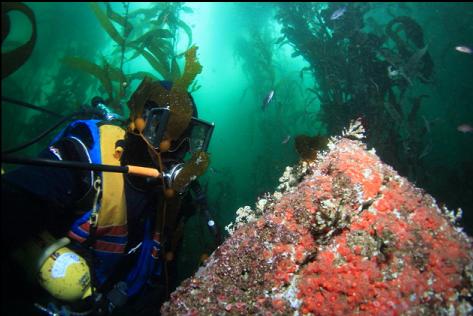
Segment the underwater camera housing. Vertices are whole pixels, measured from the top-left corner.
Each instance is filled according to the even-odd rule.
[[[171,188],[175,187],[176,180],[186,167],[186,162],[195,154],[199,152],[207,152],[208,147],[214,130],[214,123],[207,122],[198,118],[192,117],[188,126],[180,138],[172,142],[171,146],[166,150],[161,150],[162,142],[165,138],[166,130],[171,114],[169,107],[154,107],[146,110],[143,116],[146,122],[145,127],[143,131],[143,135],[154,148],[162,153],[164,167],[163,176],[167,187]],[[184,191],[187,185],[177,191]]]

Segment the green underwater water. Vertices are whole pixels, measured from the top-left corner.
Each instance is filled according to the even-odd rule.
[[[338,136],[351,119],[361,117],[367,131],[367,144],[375,148],[382,159],[450,209],[461,207],[464,213],[463,225],[471,236],[473,228],[473,132],[461,133],[456,128],[462,124],[473,125],[473,55],[454,50],[458,45],[473,46],[473,3],[324,3],[302,4],[280,3],[189,3],[180,6],[149,3],[129,3],[129,22],[134,26],[127,38],[130,42],[146,33],[160,16],[169,21],[163,28],[177,27],[172,41],[173,54],[163,56],[168,59],[188,49],[190,42],[198,47],[197,56],[204,70],[195,78],[200,88],[193,93],[200,118],[216,124],[210,146],[211,167],[201,179],[207,190],[213,215],[221,229],[235,219],[235,210],[246,205],[253,206],[258,196],[274,191],[286,166],[295,164],[300,159],[294,143],[297,135]],[[29,102],[61,114],[71,113],[97,95],[108,96],[97,77],[63,62],[65,56],[79,57],[101,66],[119,68],[121,64],[121,48],[104,29],[89,3],[25,3],[36,16],[37,38],[31,55],[21,67],[2,81],[2,95]],[[55,123],[55,118],[32,110],[15,106],[2,101],[2,152],[31,139]],[[206,229],[203,216],[196,215],[187,223],[180,264],[184,276],[195,270],[202,253],[209,253],[216,247]],[[11,31],[2,43],[2,54],[28,41],[31,35],[31,22],[20,12],[10,12]],[[126,47],[122,70],[127,75],[145,70],[161,80],[162,76],[141,54],[129,61],[136,51]],[[127,117],[126,102],[141,80],[132,80],[114,109]],[[390,62],[405,66],[411,61],[412,70],[408,80],[401,76],[387,77]],[[24,156],[33,156],[53,138],[54,131],[50,136],[21,152]],[[110,4],[116,14],[125,17],[125,4],[119,2]],[[385,33],[391,21],[408,21],[391,25],[393,34],[397,34],[398,42]],[[263,111],[263,99],[274,89],[274,97]],[[330,19],[337,9],[345,9],[339,18]],[[120,23],[112,22],[119,34],[124,34]],[[179,18],[182,22],[172,25],[171,17]],[[416,59],[414,55],[425,47],[426,51]],[[185,60],[181,57],[176,59],[182,69]],[[414,38],[420,34],[424,39],[418,44]],[[105,13],[105,5],[99,3],[99,8]],[[7,171],[12,165],[1,165]],[[165,10],[170,10],[168,15],[160,15]],[[432,63],[427,63],[427,53]]]

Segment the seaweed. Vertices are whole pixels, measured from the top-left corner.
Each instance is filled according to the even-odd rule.
[[[393,61],[393,57],[389,58],[388,60],[392,66],[399,69],[401,74],[412,86],[412,79],[418,77],[423,83],[428,83],[433,74],[433,62],[428,50],[428,45],[425,43],[422,29],[419,24],[409,17],[405,16],[395,18],[388,23],[385,29],[386,35],[395,43],[398,56],[396,56],[397,62]]]
[[[97,5],[92,6],[102,25],[109,35],[124,49],[128,48],[135,52],[128,60],[132,60],[140,55],[144,57],[155,71],[159,73],[164,80],[169,80],[174,81],[180,76],[180,72],[176,56],[180,56],[175,51],[177,44],[178,29],[182,29],[187,35],[190,47],[192,40],[192,31],[190,27],[179,18],[180,12],[191,12],[190,8],[186,7],[181,3],[157,3],[153,4],[147,9],[141,9],[129,12],[126,19],[115,13],[107,2],[107,15],[101,11]],[[124,28],[124,33],[125,39],[135,28],[131,19],[143,14],[147,20],[149,18],[148,29],[141,34],[135,34],[135,38],[127,41],[118,39],[117,32],[113,31],[113,26],[109,20],[105,21],[106,17],[116,22]]]
[[[179,65],[176,58],[174,57],[171,62],[171,80],[174,82],[178,80],[181,76],[181,72],[179,66]]]
[[[424,94],[413,98],[412,99],[412,105],[411,110],[408,117],[408,122],[412,123],[413,122],[414,122],[416,118],[422,102],[422,99],[427,98],[430,96]]]
[[[128,106],[130,110],[130,118],[132,121],[142,116],[144,106],[146,101],[149,100],[161,107],[169,106],[170,110],[170,116],[168,126],[164,136],[165,139],[174,140],[178,139],[186,129],[192,117],[193,111],[192,101],[187,90],[189,86],[194,80],[197,75],[201,72],[202,67],[198,61],[196,55],[197,46],[194,46],[186,51],[185,56],[186,60],[184,72],[182,76],[176,79],[170,91],[161,86],[160,82],[152,81],[151,78],[145,77],[128,102]]]
[[[132,80],[143,80],[145,76],[157,79],[157,77],[147,72],[139,72],[128,74],[123,73],[123,64],[141,56],[149,63],[153,70],[157,72],[162,79],[172,81],[179,81],[181,77],[178,59],[184,54],[177,54],[175,50],[177,42],[178,30],[182,29],[187,35],[189,40],[189,47],[192,40],[192,30],[178,17],[181,11],[188,13],[191,12],[190,8],[184,6],[180,3],[159,3],[153,4],[147,9],[141,9],[129,12],[128,3],[124,3],[125,12],[123,16],[114,11],[110,3],[105,3],[105,10],[102,9],[98,3],[91,3],[90,6],[102,27],[114,42],[118,44],[117,49],[112,55],[120,55],[120,64],[119,68],[104,59],[101,64],[92,62],[79,57],[68,56],[62,60],[67,64],[72,67],[86,72],[98,78],[108,95],[108,101],[112,108],[119,110],[120,101],[127,95],[126,90]],[[146,28],[139,32],[134,20],[141,15],[150,20]],[[133,105],[136,117],[141,117],[142,105]],[[185,79],[190,84],[194,77]],[[122,29],[121,33],[113,23]]]
[[[103,28],[114,41],[121,46],[125,45],[125,41],[124,39],[119,33],[114,26],[110,20],[108,15],[103,11],[101,9],[98,3],[92,2],[91,1],[90,5],[93,12],[97,18]]]
[[[173,86],[170,92],[170,116],[165,135],[165,138],[168,139],[174,140],[178,139],[188,126],[191,119],[193,111],[192,102],[186,90],[179,89],[178,87]]]
[[[183,55],[176,52],[178,32],[181,28],[186,34],[188,38],[188,47],[190,47],[192,42],[192,31],[190,27],[178,17],[181,11],[187,13],[192,12],[191,8],[186,7],[181,3],[157,3],[152,5],[149,9],[142,9],[129,13],[133,17],[143,14],[146,18],[150,19],[149,23],[152,27],[144,34],[135,40],[130,42],[129,47],[135,50],[137,54],[133,55],[134,58],[141,54],[160,75],[166,80],[175,81],[180,75],[179,65],[176,58]]]
[[[202,65],[198,62],[196,54],[198,47],[194,46],[190,48],[185,52],[185,60],[186,60],[184,72],[182,76],[176,80],[174,87],[184,90],[187,90],[189,86],[194,80],[197,75],[202,72]]]
[[[151,91],[152,85],[151,87],[152,79],[149,77],[145,76],[140,84],[130,98],[127,104],[130,110],[130,120],[133,122],[138,118],[142,116],[143,111],[145,103],[149,97]]]
[[[4,41],[5,40],[10,32],[11,24],[9,16],[6,14],[7,12],[5,8],[4,9],[4,5],[2,2],[2,46]]]
[[[63,58],[62,62],[66,65],[72,68],[79,69],[94,76],[101,82],[107,93],[110,99],[114,98],[113,97],[113,93],[112,82],[107,70],[108,67],[104,66],[103,68],[89,61],[79,57],[67,56]]]
[[[210,163],[210,157],[208,153],[201,151],[194,153],[190,159],[185,163],[183,168],[178,174],[173,184],[172,189],[176,190],[177,192],[181,192],[185,187],[188,184],[197,177],[205,173]]]
[[[133,28],[133,26],[131,25],[126,17],[123,17],[112,10],[110,3],[107,2],[105,3],[106,7],[106,13],[110,20],[114,21],[120,25],[124,28],[124,33],[125,39],[130,34]]]
[[[295,137],[295,147],[301,159],[305,161],[312,161],[316,159],[318,152],[325,149],[328,143],[328,137],[320,135],[316,135],[312,137],[307,135],[299,135]]]
[[[268,29],[260,29],[253,27],[237,39],[234,48],[234,56],[235,60],[240,62],[244,73],[249,81],[249,85],[248,89],[253,92],[254,96],[259,100],[263,99],[269,90],[274,89],[276,77],[274,59],[273,44],[275,41],[271,36]],[[249,46],[253,49],[248,49]]]
[[[170,73],[168,65],[162,60],[167,58],[160,53],[157,53],[157,57],[151,53],[142,48],[130,46],[133,48],[143,56],[153,68],[156,71],[162,76],[164,80],[170,79]]]
[[[423,148],[418,118],[421,101],[425,96],[412,97],[414,101],[407,116],[402,111],[407,107],[405,95],[409,92],[411,87],[432,82],[434,64],[429,53],[429,45],[425,42],[422,28],[413,18],[404,16],[395,17],[382,26],[371,19],[365,29],[365,14],[371,10],[370,3],[347,3],[345,12],[342,18],[334,20],[330,19],[331,14],[340,7],[339,3],[318,4],[314,3],[293,3],[281,5],[276,18],[281,25],[282,36],[277,40],[278,45],[288,44],[294,49],[294,56],[302,56],[310,65],[302,69],[300,75],[310,72],[315,80],[314,87],[309,90],[315,95],[307,103],[312,104],[317,98],[320,102],[321,113],[313,119],[322,120],[330,134],[337,133],[353,119],[361,117],[368,133],[368,143],[379,151],[384,160],[390,163],[413,179],[419,171],[419,157]],[[368,27],[375,25],[375,29]]]
[[[192,45],[192,31],[190,27],[183,21],[179,17],[180,12],[190,13],[194,12],[189,7],[185,7],[183,3],[169,2],[162,2],[164,3],[156,4],[160,9],[160,12],[156,20],[152,21],[155,25],[160,26],[166,25],[170,29],[173,34],[173,37],[176,38],[176,33],[178,29],[182,29],[186,34],[188,38],[188,48]]]
[[[385,30],[386,35],[390,37],[395,42],[401,56],[406,57],[412,49],[412,46],[419,48],[423,47],[425,45],[422,28],[421,29],[420,25],[411,18],[406,16],[400,16],[394,18],[386,25]],[[403,30],[405,39],[402,39],[400,34]],[[394,26],[398,26],[396,30]]]
[[[11,51],[2,54],[2,80],[10,75],[20,68],[29,58],[31,55],[37,39],[37,29],[35,16],[32,10],[27,6],[25,4],[12,2],[2,2],[1,6],[2,14],[2,46],[10,31],[11,25],[10,19],[7,13],[14,11],[19,11],[25,15],[31,23],[32,29],[32,33],[30,39],[24,44]]]
[[[158,26],[163,26],[167,25],[170,30],[177,31],[178,28],[182,28],[188,37],[189,47],[192,42],[192,32],[190,27],[184,22],[179,18],[180,12],[189,13],[193,13],[192,9],[184,5],[183,3],[162,2],[160,3],[155,3],[151,4],[149,8],[138,9],[129,13],[129,18],[135,18],[141,15],[147,20],[151,23]]]
[[[192,101],[187,91],[188,87],[194,80],[197,75],[202,72],[202,67],[198,61],[196,55],[197,47],[195,45],[186,51],[185,55],[186,61],[183,75],[174,82],[170,92],[170,116],[168,126],[165,137],[173,140],[178,139],[187,127],[192,117],[193,111]]]
[[[119,102],[124,96],[123,84],[133,80],[141,79],[145,76],[152,76],[151,74],[144,72],[139,72],[127,75],[126,75],[119,69],[110,65],[104,58],[103,63],[103,67],[79,57],[67,56],[62,59],[63,63],[68,66],[85,72],[93,76],[99,80],[108,95],[106,102],[114,108],[117,108]],[[115,86],[113,82],[119,83]]]

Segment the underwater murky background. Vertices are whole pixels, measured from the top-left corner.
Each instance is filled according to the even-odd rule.
[[[197,77],[193,94],[201,119],[214,122],[216,126],[210,146],[211,165],[201,181],[207,189],[212,212],[221,229],[235,219],[235,210],[245,205],[253,206],[257,197],[274,190],[285,167],[298,162],[304,135],[326,137],[340,134],[352,119],[360,117],[367,131],[367,146],[374,147],[382,159],[450,209],[463,208],[463,224],[469,234],[473,234],[473,130],[473,3],[182,3],[24,3],[34,11],[37,34],[36,43],[26,63],[2,81],[2,96],[29,102],[60,114],[72,113],[98,95],[110,100],[114,110],[127,117],[126,102],[141,81],[144,71],[159,79],[174,78],[177,63],[182,70],[184,60],[180,54],[193,44],[198,46],[197,56],[204,69]],[[54,117],[2,101],[2,151],[17,146],[35,137],[57,121]],[[179,264],[183,279],[196,270],[202,254],[212,252],[214,246],[203,216],[197,214],[188,223]],[[10,32],[2,44],[2,54],[28,42],[32,33],[32,24],[24,14],[14,11],[9,14],[11,21]],[[22,155],[33,156],[53,138],[54,133],[23,151]],[[118,74],[121,69],[126,78],[126,88]],[[2,165],[5,171],[14,166]],[[125,38],[124,45],[120,45],[120,38]]]

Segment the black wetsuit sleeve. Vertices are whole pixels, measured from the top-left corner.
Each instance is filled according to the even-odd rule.
[[[12,247],[26,240],[42,230],[47,229],[52,233],[64,234],[70,226],[73,214],[68,209],[78,197],[77,176],[75,171],[64,168],[41,167],[35,166],[22,166],[2,175],[2,246]],[[38,157],[47,159],[59,160],[47,147]]]

